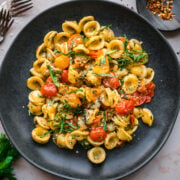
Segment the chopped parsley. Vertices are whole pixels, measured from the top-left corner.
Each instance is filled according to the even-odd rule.
[[[48,64],[47,68],[48,67],[50,74],[51,77],[54,84],[58,87],[59,87],[60,83],[59,85],[58,79],[56,75],[56,74]]]

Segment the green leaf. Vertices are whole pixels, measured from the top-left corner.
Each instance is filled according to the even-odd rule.
[[[100,59],[99,65],[100,65],[104,64],[105,66],[106,62],[106,56],[104,56],[104,57]]]
[[[54,84],[58,87],[59,87],[60,83],[58,81],[58,77],[57,79],[56,74],[48,64],[47,68],[48,67],[50,74],[50,75],[52,79]]]
[[[92,73],[96,76],[107,77],[116,77],[112,74],[100,74]]]
[[[107,128],[106,119],[105,112],[103,113],[104,117],[103,129],[107,132]]]

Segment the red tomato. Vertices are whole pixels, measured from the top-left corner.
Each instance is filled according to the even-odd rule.
[[[108,77],[103,80],[103,84],[107,87],[109,87],[113,89],[117,89],[120,85],[119,79],[116,77]]]
[[[57,89],[55,84],[51,83],[47,83],[41,87],[41,91],[42,95],[48,97],[52,97],[56,95],[57,93]]]
[[[93,128],[90,133],[90,138],[94,141],[98,142],[102,141],[106,138],[107,132],[102,128],[104,127],[95,127],[97,128]]]
[[[141,81],[140,88],[138,88],[138,92],[139,92],[145,96],[146,96],[146,101],[144,102],[150,102],[152,97],[154,96],[154,94],[155,84],[151,81],[150,83],[146,84],[143,83],[143,81]]]
[[[53,82],[51,77],[49,76],[46,81],[46,83],[52,83]]]
[[[68,70],[63,70],[62,75],[61,73],[61,78],[63,82],[67,83],[68,81]]]
[[[134,102],[131,100],[121,100],[117,105],[116,103],[115,109],[117,113],[121,115],[125,115],[131,113],[133,111],[134,107]]]
[[[90,58],[93,59],[97,58],[98,57],[102,54],[102,50],[91,50],[89,54]]]
[[[68,47],[69,51],[72,47],[73,46],[74,47],[78,45],[79,44],[83,44],[84,43],[81,35],[79,34],[75,34],[71,36],[67,42]]]
[[[135,106],[139,106],[143,104],[145,101],[146,103],[146,98],[147,100],[146,96],[143,95],[137,92],[134,93],[130,95],[126,95],[129,97],[127,98],[133,101]]]

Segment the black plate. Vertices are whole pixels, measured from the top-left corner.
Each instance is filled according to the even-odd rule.
[[[160,30],[165,31],[171,31],[175,30],[180,29],[180,1],[178,0],[174,0],[173,6],[174,6],[172,10],[175,15],[172,21],[162,20],[156,15],[153,15],[146,7],[147,0],[136,0],[136,4],[138,13],[139,13],[145,17],[149,22],[153,24],[153,26]]]
[[[24,158],[37,167],[48,172],[58,176],[70,179],[115,179],[124,177],[134,172],[151,160],[164,144],[168,137],[172,129],[176,119],[179,107],[179,79],[178,61],[172,49],[162,35],[157,31],[144,19],[132,11],[122,6],[110,2],[98,1],[83,1],[74,1],[59,5],[45,11],[30,22],[21,32],[15,40],[8,52],[3,62],[0,74],[0,107],[2,123],[10,139],[15,146]],[[117,36],[127,34],[127,38],[136,38],[144,42],[143,47],[151,54],[148,66],[152,67],[156,73],[154,80],[157,85],[154,98],[151,103],[147,105],[155,115],[155,120],[152,129],[141,123],[141,124],[132,142],[128,143],[123,147],[111,151],[107,151],[107,157],[104,163],[100,165],[91,164],[86,157],[86,151],[77,145],[74,150],[60,149],[51,142],[46,145],[40,145],[32,141],[31,134],[33,127],[33,117],[28,115],[26,106],[28,102],[28,95],[29,91],[26,86],[26,80],[30,76],[29,71],[35,58],[36,47],[41,44],[44,36],[48,31],[53,30],[61,31],[61,25],[64,20],[77,20],[87,15],[93,15],[103,25],[112,24],[112,28]],[[75,154],[76,150],[78,150],[79,154]]]

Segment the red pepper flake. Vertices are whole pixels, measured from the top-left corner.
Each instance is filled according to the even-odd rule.
[[[174,15],[175,16],[172,11],[173,5],[173,0],[166,0],[168,1],[162,0],[147,0],[146,8],[150,10],[152,13],[153,14],[157,14],[159,17],[160,18],[163,20],[173,20]]]

